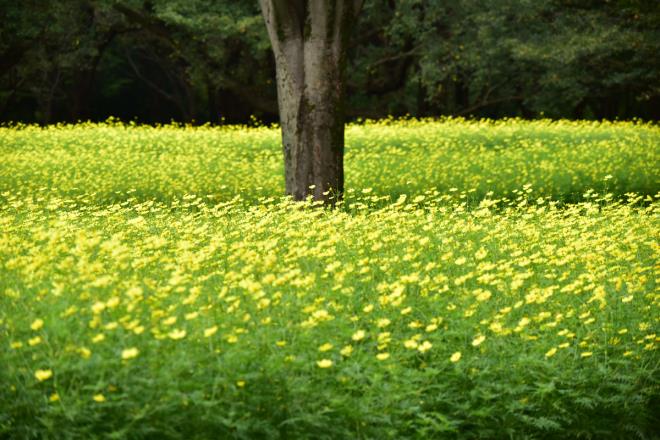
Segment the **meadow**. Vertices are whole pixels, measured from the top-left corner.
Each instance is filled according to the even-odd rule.
[[[660,419],[658,278],[660,191],[660,127],[648,123],[441,119],[360,122],[347,127],[346,198],[334,210],[284,198],[279,132],[275,127],[145,126],[119,123],[0,127],[0,438],[466,438],[657,438]]]

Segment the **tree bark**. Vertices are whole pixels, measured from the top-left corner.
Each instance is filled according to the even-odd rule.
[[[316,200],[335,202],[341,198],[344,188],[344,72],[349,34],[362,4],[362,0],[259,0],[275,56],[278,96],[285,169],[286,192],[296,200],[304,200],[310,195]]]

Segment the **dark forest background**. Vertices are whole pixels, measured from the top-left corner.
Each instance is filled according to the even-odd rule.
[[[660,112],[660,3],[656,0],[458,0],[368,0],[353,36],[347,70],[349,118],[361,117],[455,115],[499,118],[504,116],[627,119],[658,120]],[[62,121],[103,120],[110,116],[147,123],[176,121],[187,122],[249,122],[252,115],[266,123],[277,120],[274,62],[256,0],[0,0],[0,120],[50,123]]]

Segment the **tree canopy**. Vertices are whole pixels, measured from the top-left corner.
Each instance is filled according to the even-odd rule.
[[[347,117],[361,117],[450,115],[592,118],[630,118],[659,119],[660,97],[660,8],[652,0],[503,0],[495,2],[468,0],[449,2],[422,0],[367,0],[348,49]],[[245,122],[253,115],[264,121],[277,121],[275,66],[257,0],[65,0],[58,2],[0,0],[0,121],[50,122],[106,119],[109,115],[146,122],[188,121]]]

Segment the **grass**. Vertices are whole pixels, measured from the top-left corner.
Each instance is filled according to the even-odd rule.
[[[625,123],[444,121],[387,121],[350,126],[347,140],[347,202],[337,210],[314,209],[279,197],[282,182],[276,130],[265,128],[130,127],[121,124],[0,128],[0,401],[0,438],[627,438],[652,438],[657,434],[659,393],[658,322],[658,156],[660,133],[654,125]]]

